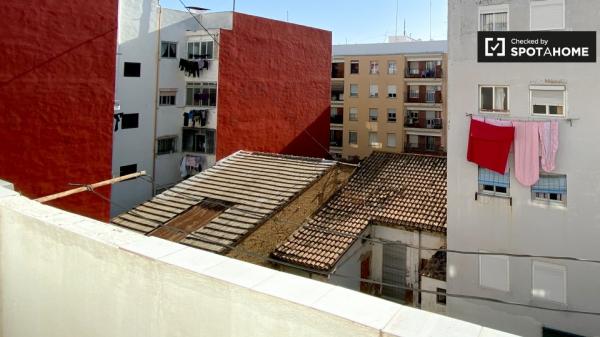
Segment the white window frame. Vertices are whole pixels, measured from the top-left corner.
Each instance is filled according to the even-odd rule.
[[[351,97],[358,97],[359,95],[359,85],[357,84],[350,84],[349,90],[350,96]],[[352,87],[354,86],[356,87],[356,91],[354,94],[352,91]]]
[[[541,31],[560,30],[564,30],[566,26],[566,9],[565,0],[530,0],[529,21],[529,25],[530,31]],[[550,4],[562,4],[562,12],[563,16],[562,23],[562,27],[557,27],[542,29],[537,28],[535,29],[531,26],[532,22],[532,13],[534,7],[541,7]]]
[[[562,85],[529,85],[529,108],[531,116],[540,116],[552,118],[557,118],[562,119],[566,118],[568,110],[567,101],[567,96],[568,94],[566,86]],[[549,114],[549,107],[550,106],[546,105],[546,114],[542,115],[543,114],[533,114],[533,91],[559,91],[563,92],[563,115],[553,115]]]
[[[373,61],[370,61],[369,66],[369,74],[372,75],[378,75],[379,73],[379,61],[375,61],[377,60]]]
[[[397,93],[398,89],[397,85],[388,85],[387,88],[388,93],[387,97],[390,98],[397,98]],[[392,88],[393,90],[393,91],[391,90]]]
[[[358,132],[356,131],[349,131],[348,137],[348,141],[349,145],[358,145]],[[351,135],[354,134],[355,136],[355,143],[351,142]]]
[[[560,178],[564,177],[566,185],[565,184],[566,189],[564,193],[554,193],[561,195],[561,200],[555,200],[548,198],[539,197],[535,194],[540,192],[534,192],[533,189],[537,183],[530,187],[532,201],[543,204],[554,205],[566,206],[567,202],[568,190],[568,186],[567,175],[550,173],[540,172],[540,179],[543,176]],[[550,194],[549,192],[545,194]]]
[[[156,143],[157,141],[156,148],[156,155],[158,156],[168,154],[177,153],[178,151],[178,136],[176,135],[170,135],[168,136],[164,136],[157,138]],[[158,152],[159,150],[159,142],[161,141],[165,141],[169,139],[172,143],[173,147],[172,151],[166,152]]]
[[[531,287],[532,291],[532,297],[536,300],[548,302],[557,303],[564,305],[567,305],[567,273],[568,271],[566,266],[539,261],[532,261],[532,283]],[[563,273],[563,293],[564,295],[560,301],[557,301],[540,296],[535,295],[536,287],[536,266],[554,270],[555,271],[559,271]]]
[[[377,122],[378,120],[379,114],[379,110],[376,108],[369,108],[369,112],[368,119],[369,117],[369,122]],[[373,121],[371,114],[372,111],[375,111],[375,118]]]
[[[379,148],[380,146],[380,144],[378,134],[377,132],[370,131],[368,134],[368,138],[369,146],[373,148]],[[375,142],[372,142],[371,137],[374,133],[375,137]]]
[[[396,123],[398,118],[398,112],[396,108],[387,108],[386,113],[387,111],[387,122],[390,123]],[[394,120],[390,120],[390,113],[393,109],[394,116]]]
[[[160,89],[159,92],[159,106],[175,106],[177,102],[177,90],[175,89]],[[163,97],[171,97],[174,96],[173,104],[167,104],[163,102]]]
[[[479,167],[477,173],[478,190],[478,194],[490,196],[501,197],[510,197],[510,190],[511,186],[510,181],[510,168],[503,176],[508,174],[508,186],[504,188],[506,188],[506,192],[497,191],[497,187],[503,187],[503,186],[492,184],[481,184],[480,174],[480,170],[485,168]],[[490,191],[483,188],[486,186],[494,186],[494,191]],[[499,174],[499,173],[492,171],[488,169],[490,171],[494,174]]]
[[[479,101],[478,108],[480,113],[495,114],[510,114],[510,100],[511,96],[510,91],[510,85],[479,85]],[[496,88],[506,88],[507,98],[507,105],[506,110],[499,110],[495,109],[496,97]],[[492,96],[493,108],[491,111],[482,109],[482,88],[492,88]]]
[[[502,13],[506,12],[507,14],[507,31],[510,31],[510,9],[509,4],[501,4],[503,5],[498,5],[480,6],[479,8],[477,20],[478,22],[478,31],[482,31],[481,22],[481,15],[484,14],[491,14]]]
[[[396,148],[397,146],[397,135],[394,133],[387,133],[386,146],[390,148]],[[393,145],[390,145],[390,136],[393,136]]]
[[[369,97],[372,98],[378,98],[379,96],[379,85],[377,84],[370,84],[369,89]],[[373,90],[374,89],[376,90]]]
[[[409,88],[409,97],[412,98],[419,98],[420,96],[420,86],[416,85],[410,85]],[[413,91],[412,88],[415,87],[418,89],[415,91]],[[416,93],[415,97],[414,95],[413,97],[413,93]]]
[[[479,254],[479,279],[478,281],[481,288],[496,290],[497,291],[510,292],[510,260],[508,256],[502,255],[483,255]],[[491,285],[487,285],[482,283],[482,259],[494,259],[503,260],[506,264],[506,277],[505,281],[507,286],[502,288],[500,287],[495,287]],[[486,251],[480,250],[481,253],[489,253]]]
[[[354,107],[351,107],[349,111],[349,121],[358,121],[358,117],[359,111],[358,113],[358,108]]]
[[[389,60],[388,63],[388,75],[393,75],[397,74],[398,71],[397,66],[397,62],[394,60]],[[393,63],[393,68],[392,66]]]

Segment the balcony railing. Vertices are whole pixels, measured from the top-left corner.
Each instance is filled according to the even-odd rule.
[[[442,78],[442,69],[438,68],[439,69],[421,70],[412,70],[410,69],[405,72],[405,78]]]
[[[334,115],[330,116],[330,123],[333,124],[343,124],[343,115]]]
[[[420,144],[406,143],[404,148],[405,152],[409,153],[432,154],[443,154],[444,152],[443,148],[439,145],[435,144]]]
[[[410,128],[416,128],[439,129],[443,129],[443,122],[441,118],[434,118],[426,119],[414,117],[406,117],[404,122],[404,126]]]
[[[412,96],[409,92],[406,97],[406,103],[421,103],[438,104],[442,103],[442,98],[441,91],[435,91],[437,92],[420,93],[416,96]]]

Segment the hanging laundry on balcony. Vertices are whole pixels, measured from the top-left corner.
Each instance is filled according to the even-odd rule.
[[[513,125],[515,128],[515,177],[523,186],[533,186],[539,179],[539,147],[540,143],[539,132],[539,122],[520,122],[514,121]]]
[[[559,143],[558,132],[558,121],[554,120],[553,121],[545,122],[540,123],[539,128],[539,132],[541,151],[541,165],[543,170],[547,172],[551,172],[555,170],[556,155],[558,148]]]
[[[115,122],[114,131],[118,131],[119,129],[119,124],[121,120],[124,116],[124,113],[117,113],[113,115]]]
[[[510,126],[498,126],[494,125],[474,119],[471,119],[469,138],[467,153],[467,160],[477,164],[482,167],[492,170],[501,174],[505,174],[510,150],[514,137],[514,127]]]
[[[183,113],[184,121],[184,125],[185,127],[189,126],[189,122],[191,117],[189,112],[185,112]]]
[[[209,60],[201,58],[189,60],[184,59],[180,57],[179,65],[179,69],[185,72],[186,76],[196,77],[200,76],[202,70],[207,70],[209,67]]]

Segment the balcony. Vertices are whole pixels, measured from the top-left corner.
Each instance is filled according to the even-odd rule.
[[[332,64],[332,68],[331,75],[332,79],[343,79],[344,77],[344,71],[345,67],[344,66],[344,62],[333,62]]]
[[[333,124],[343,124],[343,108],[341,107],[332,107],[331,110],[330,119],[330,123]]]
[[[419,86],[418,90],[411,90],[411,86],[407,87],[407,91],[405,103],[422,104],[440,104],[443,102],[442,98],[442,94],[441,90],[434,90],[436,91],[431,90],[425,86]]]
[[[331,87],[331,101],[336,104],[342,104],[344,100],[344,83],[340,81],[336,82],[332,82]]]
[[[417,79],[421,78],[426,79],[441,79],[443,75],[443,69],[442,71],[441,61],[408,61],[406,67],[405,78],[410,79]]]
[[[343,130],[330,130],[330,147],[341,148],[343,145]]]
[[[442,118],[436,117],[431,118],[427,118],[427,112],[423,111],[418,113],[418,115],[412,117],[406,116],[404,122],[404,126],[407,128],[430,129],[439,129],[437,130],[443,129],[443,122]]]

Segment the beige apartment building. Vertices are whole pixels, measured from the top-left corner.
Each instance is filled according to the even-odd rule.
[[[444,154],[446,150],[446,85],[447,41],[417,41],[411,42],[349,45],[333,45],[331,97],[330,151],[335,158],[353,160],[365,158],[373,151]]]

